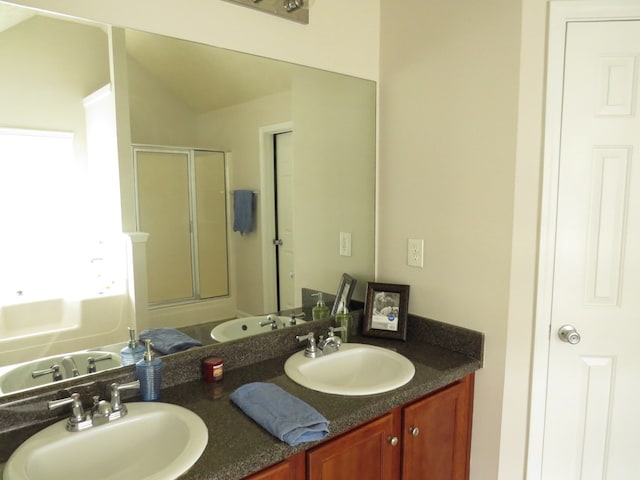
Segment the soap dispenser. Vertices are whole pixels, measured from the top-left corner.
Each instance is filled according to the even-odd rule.
[[[312,320],[320,320],[329,318],[330,314],[330,310],[329,309],[324,302],[322,291],[312,295],[318,297],[317,303],[315,307],[313,307],[312,312]]]
[[[162,377],[163,361],[159,358],[154,358],[151,348],[152,344],[150,339],[145,339],[145,351],[143,359],[136,363],[136,374],[140,384],[140,389],[143,401],[154,401],[159,399]]]
[[[337,332],[340,336],[343,343],[349,342],[352,329],[353,320],[351,314],[349,313],[345,299],[343,299],[340,304],[339,312],[336,316],[336,322],[338,327],[344,327],[344,331]]]
[[[128,344],[126,347],[122,348],[120,352],[122,365],[133,365],[143,359],[145,351],[145,347],[137,342],[136,337],[136,330],[129,327],[129,333],[130,339]]]

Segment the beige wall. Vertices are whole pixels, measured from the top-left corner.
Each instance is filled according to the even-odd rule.
[[[128,56],[127,71],[129,83],[128,93],[130,116],[131,138],[133,143],[154,145],[194,147],[196,143],[196,115],[169,91],[161,85],[155,77],[151,75],[132,58]]]
[[[444,0],[415,1],[407,8],[398,9],[396,1],[382,1],[381,18],[380,128],[378,280],[411,283],[410,312],[479,330],[486,334],[485,365],[477,376],[472,454],[472,479],[499,479],[499,452],[501,445],[502,401],[506,374],[507,336],[509,331],[510,291],[524,285],[525,295],[531,293],[531,271],[525,272],[522,284],[511,287],[512,253],[522,251],[522,245],[513,246],[513,239],[535,244],[535,238],[522,238],[522,232],[531,233],[531,217],[523,219],[526,230],[514,232],[515,180],[517,158],[521,25],[521,2],[505,0],[451,2]],[[407,238],[425,239],[425,269],[410,268],[406,264]],[[521,428],[526,424],[526,381],[524,393],[518,389],[516,399],[523,408],[508,420]],[[502,448],[505,455],[515,454],[521,462],[522,443]],[[536,198],[528,196],[526,207],[536,209]],[[516,468],[502,478],[522,478]],[[526,379],[527,371],[517,373]],[[540,149],[534,145],[532,155]]]
[[[375,83],[329,73],[301,69],[295,75],[293,85],[294,156],[295,160],[294,175],[295,261],[297,303],[301,305],[301,287],[310,287],[330,293],[334,293],[343,272],[357,279],[355,298],[363,300],[366,281],[373,279],[375,222],[373,207],[375,200],[375,170],[373,166],[376,130],[375,117],[376,87]],[[351,233],[352,256],[339,256],[340,232]]]
[[[227,160],[229,184],[226,189],[230,192],[236,189],[250,189],[260,192],[260,159],[258,131],[261,126],[283,123],[291,120],[291,92],[284,92],[201,115],[198,120],[199,136],[202,143],[206,140],[231,153]],[[263,304],[262,250],[262,227],[259,214],[256,218],[255,234],[240,235],[232,230],[233,220],[230,214],[229,225],[230,254],[232,278],[231,292],[235,299],[237,308],[240,312],[259,315],[265,312]],[[229,196],[229,210],[231,213],[233,201]]]

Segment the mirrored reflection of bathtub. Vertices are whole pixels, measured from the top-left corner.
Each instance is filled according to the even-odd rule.
[[[273,314],[258,316],[244,317],[226,321],[215,326],[211,331],[211,338],[219,342],[229,341],[247,337],[267,332],[272,330],[272,326],[267,323],[274,319],[277,329],[284,328],[288,325],[290,318],[285,316],[280,316]],[[259,323],[263,323],[262,327]]]

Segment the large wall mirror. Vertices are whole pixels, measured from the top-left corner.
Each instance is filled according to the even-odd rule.
[[[374,275],[375,135],[376,86],[375,82],[148,33],[116,28],[42,13],[0,3],[0,59],[5,73],[0,80],[0,129],[73,132],[73,149],[82,174],[86,174],[89,182],[75,193],[74,202],[96,209],[82,212],[82,226],[97,224],[96,231],[106,228],[99,219],[108,218],[109,233],[135,230],[136,204],[135,200],[134,147],[197,149],[224,152],[224,194],[227,215],[226,234],[228,293],[205,301],[157,305],[144,312],[147,327],[184,326],[301,306],[301,288],[335,292],[344,271],[359,281],[360,290]],[[112,250],[101,235],[88,236],[76,231],[73,250],[82,250],[86,263],[77,270],[98,280],[89,300],[76,294],[73,302],[31,302],[14,281],[0,284],[0,341],[3,350],[0,366],[69,351],[92,348],[127,340],[127,328],[141,312],[131,306],[129,274],[146,275],[131,258],[130,239]],[[88,103],[107,86],[112,99],[107,102],[114,116],[112,132],[117,132],[117,145],[96,148]],[[249,189],[256,194],[254,229],[244,234],[233,231],[233,191]],[[30,277],[54,278],[48,265],[31,261]],[[273,166],[278,149],[286,147],[286,179]],[[287,240],[291,251],[278,253],[289,261],[278,264],[276,240]],[[123,260],[106,273],[98,266],[110,255]],[[11,326],[29,318],[29,332],[12,333]],[[27,172],[15,178],[13,184],[31,184],[34,179]],[[286,299],[278,297],[278,276],[285,290],[292,292]],[[37,303],[38,310],[24,316],[18,309]],[[0,248],[5,256],[15,256],[3,239]],[[62,320],[52,328],[48,320],[57,314]],[[49,338],[39,334],[38,328],[53,329]],[[29,242],[30,252],[39,251],[38,242]],[[290,221],[278,227],[278,215]],[[40,230],[39,243],[50,233]],[[348,250],[339,239],[349,239]],[[47,201],[36,197],[36,206]],[[364,299],[363,289],[354,298]]]

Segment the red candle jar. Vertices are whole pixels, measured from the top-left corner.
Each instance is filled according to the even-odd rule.
[[[203,377],[205,381],[209,383],[221,381],[223,378],[223,367],[224,369],[223,360],[221,357],[208,357],[203,360]]]

